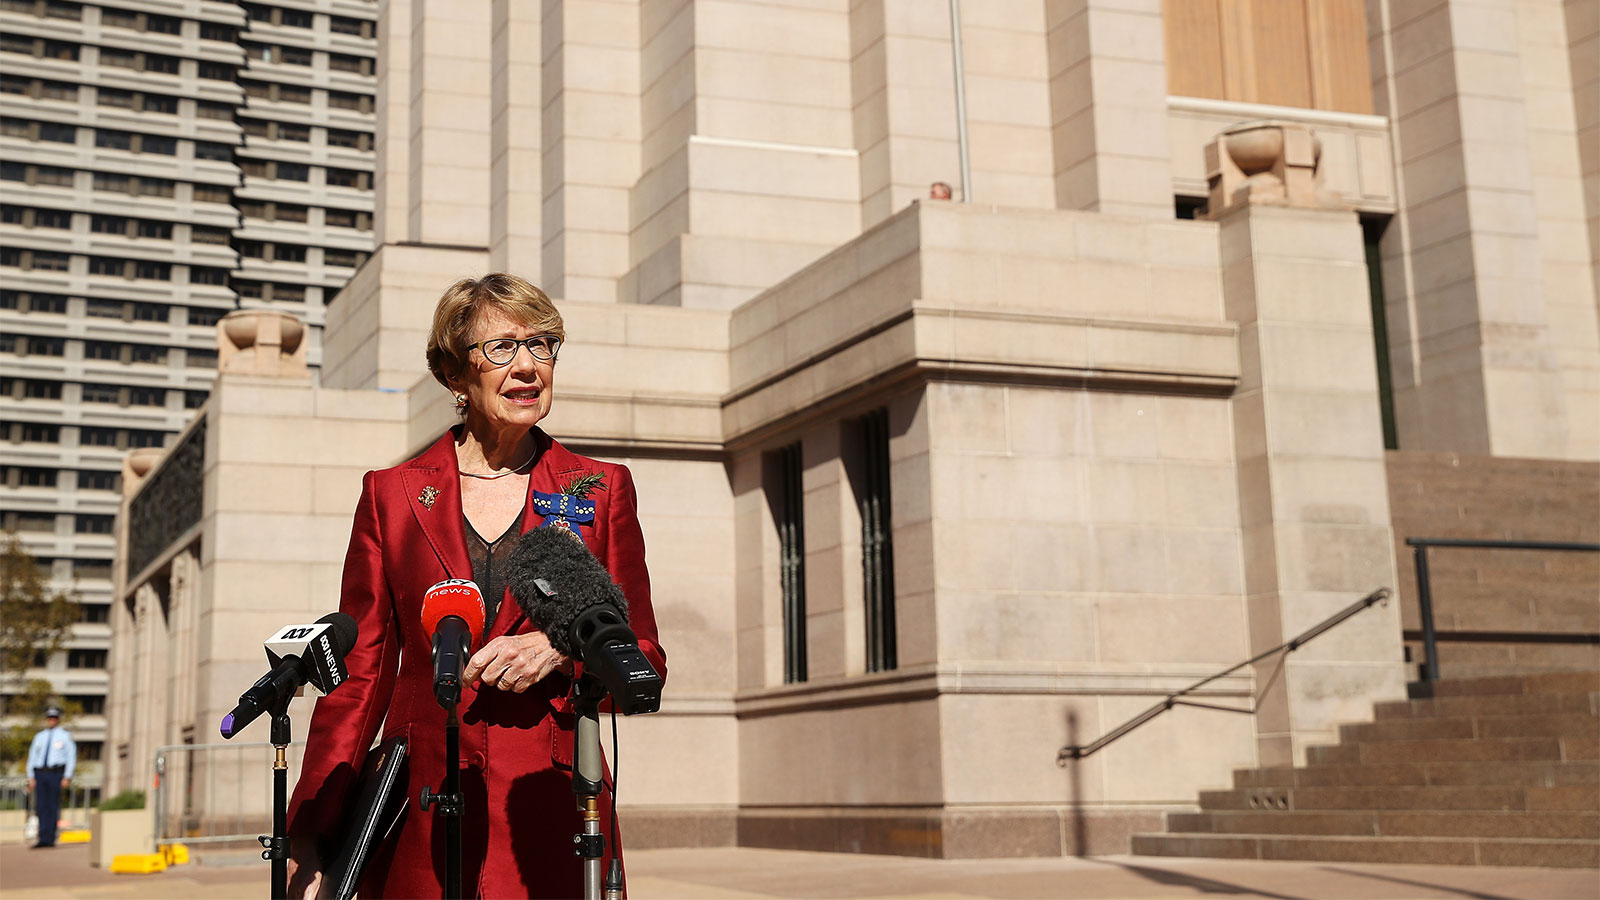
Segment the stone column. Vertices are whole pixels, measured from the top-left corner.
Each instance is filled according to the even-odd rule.
[[[640,14],[640,177],[629,193],[629,270],[616,289],[622,302],[728,309],[738,305],[859,232],[856,154],[851,147],[849,15],[836,4],[813,2],[773,6],[645,0]]]
[[[1159,0],[1131,3],[1114,0],[1047,0],[1049,71],[1057,207],[1160,219],[1172,219],[1174,202],[1167,132],[1167,86],[1162,17]]]
[[[538,284],[542,259],[541,50],[540,4],[513,0],[494,0],[493,9],[490,176],[490,269],[497,271],[512,271]]]
[[[545,0],[541,19],[542,57],[542,277],[546,291],[557,298],[614,302],[617,298],[617,280],[628,270],[629,189],[640,177],[639,51],[641,10],[639,0]]]
[[[489,244],[489,213],[490,57],[483,50],[491,44],[490,3],[457,3],[450,0],[411,0],[410,118],[408,240],[421,243],[483,248]]]
[[[1396,585],[1374,352],[1361,227],[1352,211],[1324,206],[1315,187],[1317,146],[1311,133],[1288,123],[1235,128],[1207,149],[1213,175],[1210,209],[1218,222],[1226,316],[1238,324],[1241,380],[1233,404],[1251,653],[1261,652],[1295,636],[1376,588]],[[1290,656],[1270,658],[1256,669],[1258,752],[1263,765],[1302,763],[1307,745],[1334,742],[1336,724],[1369,718],[1374,701],[1404,697],[1404,683],[1398,603],[1365,611]]]
[[[1540,234],[1538,189],[1523,66],[1537,60],[1522,58],[1516,4],[1508,0],[1427,0],[1385,8],[1375,22],[1384,51],[1374,57],[1389,89],[1380,93],[1379,111],[1392,119],[1399,172],[1401,210],[1384,238],[1384,272],[1399,443],[1402,448],[1527,457],[1569,456],[1568,403],[1551,331],[1554,324]]]
[[[376,246],[408,240],[411,103],[411,0],[390,0],[380,5],[377,23],[378,49],[375,108],[374,163],[374,235]]]

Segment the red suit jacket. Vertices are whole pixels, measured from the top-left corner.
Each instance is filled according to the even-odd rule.
[[[359,638],[347,657],[348,681],[315,704],[302,771],[289,807],[289,834],[309,834],[337,846],[365,757],[382,725],[382,738],[409,735],[409,806],[398,834],[373,855],[359,890],[363,897],[440,897],[444,878],[444,829],[414,803],[424,784],[438,789],[443,781],[445,715],[432,694],[431,636],[422,632],[421,605],[426,589],[445,578],[473,578],[465,540],[454,435],[448,432],[423,454],[405,464],[365,475],[344,568],[340,608],[358,622]],[[556,672],[522,694],[465,686],[459,706],[462,782],[467,808],[463,824],[463,886],[469,897],[580,897],[581,867],[571,845],[580,823],[570,782],[574,720],[568,698],[572,680]],[[665,655],[659,645],[632,480],[627,467],[578,456],[534,428],[540,452],[529,480],[529,491],[556,492],[574,478],[601,471],[605,488],[588,493],[598,504],[593,524],[577,525],[587,545],[622,588],[640,648],[665,678]],[[521,613],[508,591],[485,641],[507,633]],[[519,530],[525,532],[542,524],[529,496]],[[608,794],[601,799],[602,820],[609,831],[610,811]]]

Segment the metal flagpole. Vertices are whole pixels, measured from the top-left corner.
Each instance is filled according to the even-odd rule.
[[[950,0],[950,13],[958,143],[961,175],[961,202],[971,202],[973,198],[964,85],[964,75],[959,0]]]

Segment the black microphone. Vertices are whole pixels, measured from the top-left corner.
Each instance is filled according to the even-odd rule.
[[[239,698],[239,703],[221,722],[221,735],[229,740],[255,719],[292,695],[303,684],[309,684],[324,695],[337,688],[348,677],[343,660],[356,641],[358,630],[355,620],[346,613],[336,612],[324,616],[314,624],[286,626],[267,639],[265,649],[272,669]]]
[[[584,545],[560,529],[540,527],[525,534],[507,559],[507,580],[511,594],[535,626],[545,632],[553,648],[567,657],[583,662],[587,673],[595,675],[613,698],[616,709],[626,715],[658,711],[663,681],[638,646],[637,637],[627,623],[627,602],[618,584]]]

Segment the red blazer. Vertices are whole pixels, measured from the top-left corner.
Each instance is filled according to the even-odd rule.
[[[473,578],[466,546],[453,432],[447,433],[423,454],[399,467],[366,473],[343,572],[340,610],[355,618],[360,634],[347,659],[349,680],[315,704],[302,771],[289,807],[289,834],[310,834],[336,846],[366,754],[382,726],[383,739],[409,734],[409,806],[398,839],[392,837],[368,864],[359,893],[366,897],[440,897],[444,878],[443,830],[414,803],[424,784],[439,789],[443,781],[445,715],[432,694],[431,636],[422,632],[421,605],[426,589],[445,578]],[[581,895],[581,869],[570,839],[580,826],[570,782],[574,722],[568,697],[572,680],[556,672],[522,694],[465,686],[459,706],[462,783],[468,807],[463,823],[463,887],[468,893],[483,897],[575,897]],[[665,678],[665,655],[659,644],[633,484],[627,467],[575,455],[535,428],[539,454],[529,480],[529,491],[555,492],[577,476],[601,471],[605,488],[588,494],[598,502],[593,524],[578,525],[586,543],[623,590],[640,647]],[[508,591],[485,641],[507,633],[521,613]],[[524,533],[542,523],[529,496],[520,529]],[[609,825],[609,797],[602,797],[602,820]]]

